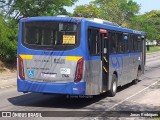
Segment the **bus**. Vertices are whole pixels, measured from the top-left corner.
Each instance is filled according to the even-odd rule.
[[[84,18],[61,16],[41,16],[39,17],[32,17],[22,18],[19,25],[17,57],[17,69],[18,73],[17,78],[17,88],[19,92],[35,92],[39,93],[73,95],[98,95],[107,92],[110,97],[116,96],[117,88],[118,86],[122,86],[133,81],[137,84],[139,76],[144,73],[144,68],[146,56],[145,53],[145,40],[146,34],[145,32],[124,28],[115,23],[109,21],[96,18]]]

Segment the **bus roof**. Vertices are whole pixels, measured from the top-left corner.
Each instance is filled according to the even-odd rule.
[[[64,15],[66,16],[62,15],[57,15],[59,16],[45,16],[31,17],[23,18],[20,20],[21,22],[26,21],[54,21],[52,20],[60,21],[73,22],[77,22],[77,23],[82,21],[86,22],[93,23],[93,25],[95,25],[103,27],[107,29],[113,30],[117,30],[119,31],[131,33],[145,35],[146,33],[142,31],[139,31],[131,29],[125,28],[120,26],[116,23],[110,21],[97,18],[91,18],[75,17],[71,17]]]

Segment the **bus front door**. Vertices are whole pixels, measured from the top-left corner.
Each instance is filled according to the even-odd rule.
[[[108,80],[109,76],[108,78],[109,72],[109,61],[108,57],[109,59],[108,50],[108,31],[104,29],[100,29],[99,31],[100,31],[101,47],[101,54],[102,68],[102,92],[106,92],[108,87]]]

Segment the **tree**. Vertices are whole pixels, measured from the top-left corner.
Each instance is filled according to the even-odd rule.
[[[150,25],[154,26],[153,30],[152,31],[153,34],[150,34],[150,37],[153,41],[155,39],[160,40],[160,33],[159,35],[160,31],[160,10],[153,10],[147,13],[146,14],[146,18],[148,19],[146,19],[148,22],[149,27]]]
[[[95,0],[94,3],[99,8],[100,12],[100,18],[102,18],[108,20],[109,20],[123,26],[126,26],[126,23],[130,21],[130,19],[138,13],[140,9],[140,6],[135,2],[131,0],[127,1],[129,0]]]
[[[77,1],[79,0],[23,0],[25,1],[21,0],[6,0],[4,4],[4,0],[0,1],[1,5],[0,3],[1,7],[2,5],[6,7],[5,8],[7,12],[6,14],[14,16],[16,18],[21,17],[19,16],[24,17],[32,16],[49,15],[54,15],[63,14],[67,14],[67,12],[64,8],[64,6],[71,6]]]
[[[130,23],[130,27],[135,29],[145,31],[147,34],[147,38],[151,40],[160,40],[160,33],[159,35],[160,31],[160,10],[158,11],[153,10],[153,11],[148,12],[142,15],[137,15],[136,17],[132,18],[131,22]]]
[[[16,61],[16,55],[17,39],[16,41],[17,37],[17,30],[15,30],[15,23],[14,25],[13,21],[6,20],[5,22],[4,17],[1,13],[0,15],[0,29],[1,27],[0,32],[0,60],[3,60],[8,62],[12,62]],[[11,25],[12,23],[12,27]]]
[[[95,7],[97,6],[92,3],[90,3],[85,5],[76,6],[75,10],[74,8],[73,16],[78,17],[93,18],[99,18],[99,11],[97,7]]]

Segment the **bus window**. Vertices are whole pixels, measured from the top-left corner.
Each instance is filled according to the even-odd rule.
[[[41,45],[51,45],[53,37],[52,36],[52,31],[48,30],[43,30],[42,35],[42,41]]]
[[[138,37],[138,35],[134,35],[133,37],[134,43],[134,50],[135,52],[139,52]]]
[[[110,39],[109,37],[110,43],[110,53],[112,54],[116,53],[117,45],[117,39],[115,33],[116,32],[109,32],[109,35]]]
[[[117,33],[119,32],[116,33],[117,37],[117,52],[119,53],[123,53],[124,49],[123,38],[122,37],[122,33]]]
[[[123,35],[124,45],[124,52],[127,53],[129,52],[129,46],[128,48],[129,40],[128,33],[124,33]]]
[[[41,49],[50,48],[54,48],[54,50],[61,49],[59,50],[70,49],[74,47],[74,46],[78,44],[79,37],[78,39],[79,33],[79,24],[75,23],[65,22],[59,22],[43,21],[39,22],[35,21],[37,22],[23,22],[23,37],[22,42],[24,45],[25,46],[32,49]]]
[[[141,45],[142,47],[142,43],[141,36],[139,34],[137,41],[137,46],[138,52],[141,52],[142,50]]]
[[[134,52],[133,45],[133,34],[130,34],[129,45],[129,50],[130,52]]]
[[[93,28],[89,28],[88,31],[88,37],[89,49],[89,53],[92,55],[99,55],[100,53],[100,42],[99,29]]]

